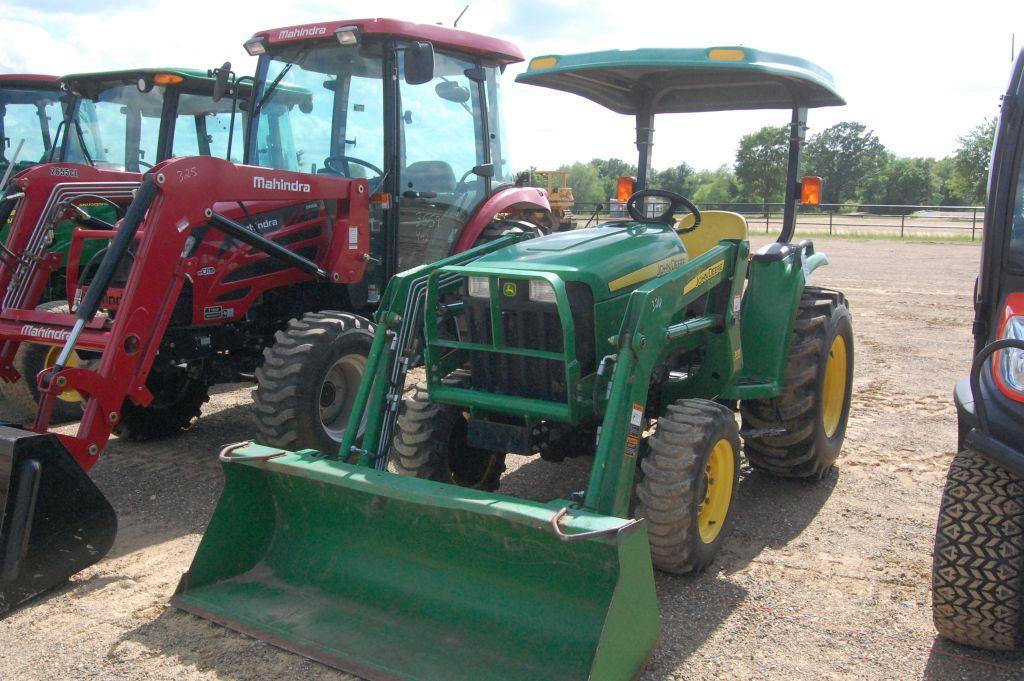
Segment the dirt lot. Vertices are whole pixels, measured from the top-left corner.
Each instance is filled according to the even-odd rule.
[[[932,536],[944,474],[955,447],[955,418],[950,396],[954,380],[968,369],[970,294],[979,252],[975,245],[824,240],[818,243],[833,259],[816,282],[846,291],[855,319],[857,373],[853,409],[846,445],[834,473],[818,485],[781,481],[747,470],[739,487],[736,528],[711,570],[694,578],[657,576],[664,636],[644,675],[644,679],[1024,679],[1024,656],[988,654],[936,640],[930,619],[929,582]],[[0,620],[0,678],[173,678],[178,679],[347,678],[337,672],[177,611],[166,603],[196,547],[220,489],[217,446],[251,435],[248,386],[217,392],[203,418],[184,437],[146,445],[114,441],[93,474],[120,516],[120,533],[112,553],[98,565],[76,576],[68,586]],[[508,492],[550,499],[583,486],[585,461],[560,466],[521,458],[502,484]]]

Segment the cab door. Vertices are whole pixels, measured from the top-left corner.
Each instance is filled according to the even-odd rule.
[[[976,302],[975,335],[975,352],[979,350],[999,333],[1007,297],[1012,294],[1024,292],[1024,50],[1017,57],[1007,90],[1002,99],[1000,117],[993,149],[986,208],[982,262]]]
[[[489,193],[489,178],[478,176],[474,171],[489,161],[489,146],[486,141],[484,106],[480,84],[469,77],[477,65],[469,60],[437,52],[435,56],[433,81],[411,86],[400,76],[398,92],[398,225],[397,272],[446,257],[476,208]]]

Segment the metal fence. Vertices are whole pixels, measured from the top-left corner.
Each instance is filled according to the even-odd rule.
[[[797,215],[797,231],[803,234],[906,237],[950,237],[974,240],[980,238],[984,219],[984,206],[949,206],[852,204],[823,204],[815,207],[801,207]],[[766,234],[781,230],[783,207],[781,203],[719,203],[697,204],[701,210],[725,210],[740,213],[746,218],[752,232],[763,230]],[[574,223],[580,227],[606,220],[626,217],[624,204],[612,202],[599,204],[576,204]]]

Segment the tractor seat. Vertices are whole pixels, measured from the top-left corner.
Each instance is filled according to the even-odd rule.
[[[452,167],[444,161],[421,161],[410,164],[405,170],[402,180],[402,188],[420,192],[433,192],[438,194],[455,193],[456,181]]]
[[[743,216],[736,213],[725,211],[709,210],[701,212],[702,221],[699,227],[694,231],[680,235],[687,253],[691,259],[703,254],[723,240],[746,240],[748,233],[747,222]],[[692,226],[694,219],[693,214],[688,214],[676,223],[675,229],[680,229]]]

